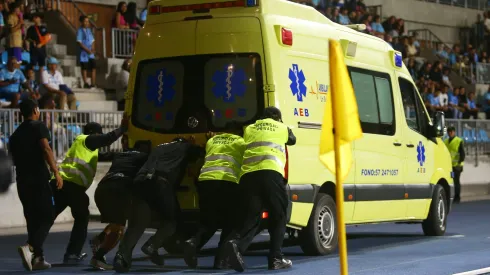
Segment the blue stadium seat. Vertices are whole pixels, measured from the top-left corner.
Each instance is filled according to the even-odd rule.
[[[490,140],[487,133],[484,129],[480,129],[479,134],[480,138],[480,142],[489,143],[490,141]]]
[[[8,53],[9,52],[5,51],[2,53],[1,60],[2,64],[6,65],[8,62]]]
[[[68,125],[67,124],[66,129],[71,132],[73,137],[75,137],[83,133],[82,132],[82,131],[80,126],[76,125]]]
[[[466,143],[471,144],[475,142],[474,135],[473,137],[472,131],[471,131],[468,129],[464,129],[463,132],[463,138]]]
[[[21,55],[22,59],[22,61],[28,63],[29,65],[30,61],[30,53],[26,51],[23,51]]]

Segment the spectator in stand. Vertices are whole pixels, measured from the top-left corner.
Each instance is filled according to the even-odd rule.
[[[21,10],[19,5],[16,3],[12,5],[12,10],[9,15],[7,23],[9,24],[8,49],[9,57],[16,57],[16,59],[20,64],[22,61],[22,49],[23,45],[22,34],[22,30],[21,30],[24,25],[24,21],[20,17]]]
[[[146,7],[141,11],[140,15],[140,19],[144,26],[145,22],[146,24],[147,16],[147,9],[148,5],[151,0],[147,0]]]
[[[393,39],[389,34],[385,34],[385,38],[384,36],[386,42],[391,46],[393,47],[394,46],[393,43]]]
[[[28,41],[30,52],[30,62],[32,66],[39,66],[40,71],[42,75],[42,73],[46,64],[47,53],[46,52],[46,45],[49,41],[50,37],[48,33],[47,27],[42,25],[42,14],[35,14],[31,17],[33,17],[34,25],[28,28],[26,38],[27,43]]]
[[[490,119],[490,86],[489,84],[487,91],[484,96],[482,100],[483,105],[482,103],[483,111],[484,111],[486,115],[486,119]]]
[[[365,6],[364,0],[357,0],[356,9],[356,11],[362,13],[366,13],[367,9],[366,4]],[[352,2],[356,2],[356,0],[352,0]]]
[[[438,111],[442,111],[442,107],[439,100],[440,90],[436,88],[435,90],[433,89],[431,89],[435,92],[429,92],[428,96],[427,94],[428,108],[429,106],[428,110],[431,117]],[[436,86],[431,86],[434,87]]]
[[[54,145],[52,147],[57,149],[55,152],[55,158],[64,158],[64,148],[69,148],[68,139],[68,132],[59,122],[60,113],[50,112],[45,113],[44,121],[47,128],[51,131],[51,135],[55,137],[54,141]],[[48,94],[42,98],[41,108],[45,110],[56,110],[56,104],[53,96]]]
[[[453,48],[448,57],[449,65],[453,66],[453,65],[457,63],[457,58],[460,54],[460,48],[457,44],[453,46]]]
[[[3,13],[4,9],[4,5],[5,5],[3,1],[0,1],[0,39],[3,39],[5,36],[5,28],[4,30],[5,23]]]
[[[0,99],[4,99],[11,102],[9,108],[17,108],[21,96],[20,89],[21,84],[25,89],[29,90],[31,97],[34,93],[27,83],[25,76],[19,68],[20,65],[15,57],[10,57],[8,61],[7,67],[0,71]]]
[[[394,29],[398,35],[399,36],[403,36],[405,35],[405,31],[404,20],[400,18],[398,20],[397,18],[395,25],[394,24]]]
[[[126,21],[130,28],[131,29],[136,30],[140,30],[143,24],[139,19],[137,16],[137,6],[135,2],[129,2],[128,7],[127,5],[127,10],[124,14],[125,23]]]
[[[356,11],[353,11],[349,13],[349,20],[351,24],[355,24],[359,23],[357,19],[358,15]]]
[[[407,57],[413,57],[418,56],[419,53],[418,50],[415,45],[413,39],[413,37],[409,37],[405,45],[407,53]]]
[[[96,70],[95,53],[96,53],[94,44],[95,40],[91,29],[89,20],[87,16],[80,16],[79,20],[82,26],[78,29],[77,34],[77,41],[80,47],[80,55],[79,59],[81,66],[82,72],[82,76],[84,83],[84,88],[94,88],[96,83]],[[87,75],[90,70],[91,74],[91,84],[88,83],[88,79]]]
[[[434,64],[434,65],[430,74],[430,79],[438,84],[442,82],[442,71],[443,65],[440,61],[436,61]]]
[[[330,6],[326,8],[325,12],[325,16],[332,21],[335,21],[333,17],[333,11],[332,6],[331,8]]]
[[[348,16],[348,10],[346,8],[342,7],[340,10],[339,19],[339,24],[343,25],[347,25],[351,24],[350,20]]]
[[[363,32],[369,34],[374,34],[373,30],[371,26],[372,16],[368,14],[365,14],[362,20],[362,25],[363,23],[366,27],[366,30]]]
[[[14,2],[18,5],[20,10],[19,17],[22,22],[24,21],[25,7],[25,0],[18,0]],[[26,36],[25,29],[25,25],[21,26],[21,30],[23,42],[25,42],[25,34]],[[29,47],[28,46],[24,44],[25,47]]]
[[[419,75],[419,77],[423,76],[426,81],[430,79],[430,77],[432,69],[432,65],[431,63],[427,63],[423,65],[421,70],[418,75]]]
[[[470,92],[468,95],[467,102],[464,106],[465,107],[465,111],[463,114],[463,119],[468,119],[471,117],[473,117],[475,119],[477,119],[479,110],[475,102],[475,94],[474,92]]]
[[[415,60],[412,56],[410,59],[409,57],[407,68],[414,81],[417,80],[417,73]]]
[[[32,92],[31,94],[28,89],[23,89],[25,90],[24,91],[21,95],[21,100],[24,100],[30,97],[31,98],[37,100],[39,100],[41,97],[39,86],[36,80],[34,68],[30,67],[26,69],[27,81],[27,85],[31,88]]]
[[[465,88],[462,86],[460,86],[459,89],[460,93],[459,91],[459,106],[464,108],[466,106],[464,106],[467,101],[467,97]]]
[[[405,41],[405,39],[404,37],[400,37],[394,36],[393,39],[393,48],[398,51],[401,52],[402,56],[403,57],[407,56],[405,44],[404,46]]]
[[[123,62],[123,64],[121,70],[118,75],[116,79],[116,99],[118,103],[118,110],[120,111],[124,110],[125,104],[125,100],[124,98],[128,85],[130,70],[131,61],[132,60],[128,59]]]
[[[452,84],[449,78],[450,70],[449,68],[445,68],[443,69],[442,82],[446,85],[452,90],[453,88]]]
[[[127,6],[126,2],[119,2],[117,8],[114,20],[113,21],[113,26],[114,28],[123,29],[129,29],[129,25],[126,21],[124,17],[124,13],[125,14],[127,10]]]
[[[451,113],[451,117],[454,119],[462,119],[463,113],[462,111],[464,110],[461,106],[460,108],[459,102],[460,88],[458,87],[456,87],[451,95],[449,95],[449,109]]]
[[[439,101],[439,104],[441,108],[440,111],[443,111],[448,118],[450,116],[449,107],[449,100],[448,91],[449,87],[446,85],[442,85],[442,88],[440,93],[438,97]]]
[[[435,54],[440,58],[441,58],[445,60],[447,60],[449,59],[449,55],[448,51],[447,51],[445,46],[443,44],[439,44],[437,53]]]
[[[73,92],[64,83],[63,77],[61,73],[57,69],[58,62],[56,58],[50,57],[48,60],[48,70],[43,71],[42,76],[42,82],[43,86],[47,91],[51,95],[58,99],[59,109],[63,110],[68,105],[70,110],[76,110],[76,98]]]
[[[373,23],[372,21],[371,27],[375,35],[381,38],[384,38],[385,32],[385,31],[381,23],[381,18],[379,15],[375,15],[374,18]]]
[[[394,35],[391,35],[391,31],[394,29],[394,26],[396,22],[396,18],[394,16],[390,16],[388,19],[383,22],[383,24],[382,24],[384,29],[387,34],[390,34],[391,37],[392,36]]]

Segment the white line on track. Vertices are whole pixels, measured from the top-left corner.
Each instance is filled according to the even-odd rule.
[[[490,267],[489,267],[487,268],[486,268],[475,270],[465,272],[461,273],[453,274],[454,275],[476,275],[489,274],[490,272]]]

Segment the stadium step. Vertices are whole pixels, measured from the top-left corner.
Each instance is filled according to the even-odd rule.
[[[93,111],[106,112],[110,112],[117,111],[117,102],[115,101],[80,101],[79,104],[78,110],[81,111]]]
[[[107,99],[105,92],[101,89],[87,89],[73,88],[72,90],[75,94],[78,101],[82,102],[83,101],[106,101]]]
[[[49,43],[46,47],[47,52],[48,56],[53,56],[58,58],[62,58],[67,55],[67,45],[55,44],[49,45]]]

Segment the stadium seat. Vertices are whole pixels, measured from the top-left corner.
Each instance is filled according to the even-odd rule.
[[[480,129],[479,134],[480,138],[480,142],[487,143],[489,143],[490,141],[490,140],[487,133],[484,129]]]
[[[22,62],[24,62],[28,64],[30,64],[30,53],[26,51],[23,51],[21,55],[22,59]]]
[[[466,143],[471,144],[475,142],[474,136],[472,135],[472,131],[471,131],[468,129],[464,129],[463,132],[463,138]]]
[[[72,125],[67,125],[66,128],[70,133],[71,131],[71,136],[74,137],[78,136],[78,135],[82,134],[82,132],[81,127],[77,125],[71,124]]]
[[[8,55],[7,51],[4,51],[2,54],[1,58],[2,60],[2,64],[5,65],[8,63]]]

